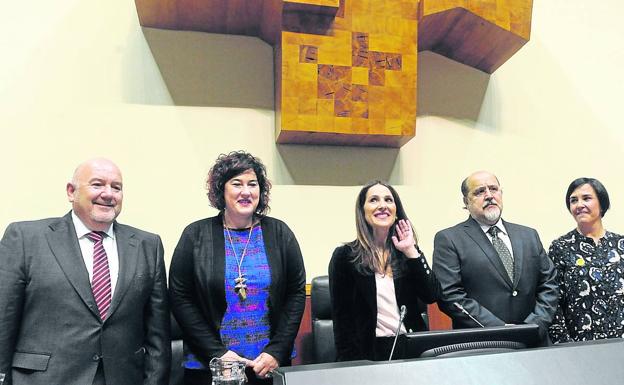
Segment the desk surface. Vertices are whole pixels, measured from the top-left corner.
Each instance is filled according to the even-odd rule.
[[[274,385],[391,385],[407,384],[448,385],[612,385],[624,383],[624,339],[614,339],[582,343],[566,344],[551,347],[492,354],[480,354],[458,357],[413,359],[388,362],[359,361],[327,364],[305,365],[280,369],[274,376]]]

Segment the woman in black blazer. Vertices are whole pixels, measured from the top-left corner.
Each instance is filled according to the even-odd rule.
[[[335,341],[338,361],[366,359],[373,360],[388,360],[391,351],[395,332],[399,325],[401,305],[407,309],[393,358],[404,358],[406,341],[405,333],[427,329],[420,313],[425,309],[421,301],[431,304],[441,297],[441,287],[419,248],[416,237],[397,193],[390,185],[380,181],[373,181],[362,188],[356,202],[356,221],[357,239],[335,249],[329,265],[329,278]]]
[[[219,215],[192,223],[183,232],[172,258],[169,281],[172,310],[184,334],[184,380],[186,385],[211,384],[209,362],[215,357],[243,362],[247,365],[247,375],[250,383],[264,383],[268,373],[280,366],[289,365],[296,336],[305,305],[305,274],[303,260],[297,240],[286,224],[281,221],[267,216],[270,186],[264,166],[260,160],[245,152],[233,152],[219,157],[209,173],[207,182],[208,194],[211,205],[220,211]]]

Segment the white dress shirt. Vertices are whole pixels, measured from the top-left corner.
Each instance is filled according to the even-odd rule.
[[[92,282],[93,276],[93,264],[94,242],[89,239],[86,235],[91,232],[77,216],[72,210],[72,218],[78,239],[82,255],[89,277],[89,281]],[[106,252],[108,261],[111,281],[111,299],[114,293],[119,273],[119,260],[115,235],[112,223],[106,232],[107,236],[103,238],[103,246]]]
[[[503,223],[500,217],[498,221],[495,225],[500,231],[498,233],[498,238],[502,240],[509,250],[511,255],[512,259],[514,258],[512,245],[509,236]],[[493,238],[487,231],[493,226],[489,225],[485,225],[478,222],[482,230],[486,235],[491,243]]]

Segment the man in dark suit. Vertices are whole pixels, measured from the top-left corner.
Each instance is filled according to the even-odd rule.
[[[73,210],[63,217],[9,224],[0,244],[0,373],[6,374],[5,385],[136,385],[167,385],[170,362],[169,317],[162,243],[159,236],[117,223],[115,219],[121,211],[123,198],[121,173],[115,164],[105,159],[92,159],[78,166],[66,189]]]
[[[477,323],[461,311],[459,305],[484,326],[529,323],[539,325],[542,338],[546,338],[546,332],[556,310],[558,297],[554,266],[546,255],[536,230],[501,220],[503,206],[501,185],[495,175],[483,170],[469,175],[461,185],[464,205],[471,215],[466,221],[437,233],[434,240],[433,269],[441,283],[444,295],[440,308],[453,319],[453,328],[478,327]]]

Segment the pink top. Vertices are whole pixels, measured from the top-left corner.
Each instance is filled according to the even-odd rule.
[[[375,273],[377,300],[377,314],[376,337],[394,337],[400,319],[393,278],[388,275],[381,276],[381,274]],[[402,323],[400,331],[400,334],[406,334],[406,329]]]

